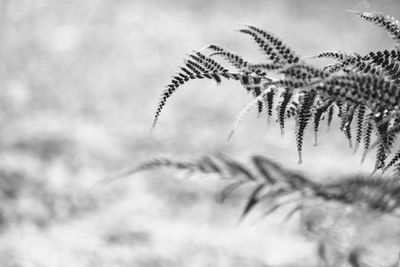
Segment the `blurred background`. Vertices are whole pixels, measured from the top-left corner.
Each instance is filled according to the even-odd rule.
[[[309,57],[323,51],[334,50],[363,53],[395,47],[393,43],[378,27],[361,20],[345,10],[377,11],[400,17],[400,2],[395,0],[282,1],[262,0],[240,1],[184,0],[88,0],[84,1],[24,0],[0,0],[0,267],[163,266],[317,266],[316,243],[303,235],[297,217],[284,226],[280,226],[281,215],[256,222],[251,220],[237,224],[243,203],[239,196],[222,205],[215,202],[215,195],[227,184],[213,179],[178,180],[173,172],[144,173],[103,186],[95,186],[104,178],[129,168],[145,159],[164,154],[186,158],[220,151],[243,161],[250,154],[262,154],[283,164],[320,180],[351,173],[369,173],[372,169],[372,158],[360,165],[360,152],[354,157],[337,125],[333,125],[330,133],[321,135],[320,146],[313,148],[313,133],[309,131],[305,142],[303,164],[297,165],[297,154],[292,124],[281,138],[278,125],[267,125],[264,118],[256,119],[256,111],[250,112],[230,142],[226,144],[227,134],[235,116],[251,98],[237,83],[227,81],[218,86],[211,81],[194,81],[181,88],[168,102],[153,133],[149,132],[160,92],[177,70],[186,54],[212,43],[220,44],[256,62],[262,62],[263,56],[248,37],[235,32],[243,24],[254,25],[275,33],[300,54]],[[396,246],[386,246],[386,254],[375,261],[392,262],[397,258]],[[392,245],[400,239],[389,230],[386,235],[398,239],[389,241]]]

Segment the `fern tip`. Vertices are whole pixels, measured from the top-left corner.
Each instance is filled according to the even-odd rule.
[[[350,138],[348,141],[349,145],[348,143],[350,149],[354,150],[352,141]]]
[[[304,59],[317,59],[318,57],[318,55],[313,55],[315,56],[308,56],[302,58]]]
[[[358,150],[359,146],[360,143],[358,142],[356,142],[353,149],[353,154],[356,154]]]
[[[360,15],[364,12],[361,11],[359,11],[351,10],[347,9],[346,12],[353,13],[358,14],[356,15]]]
[[[364,163],[365,160],[368,153],[368,149],[367,151],[364,151],[364,152],[361,159],[361,164]]]
[[[302,155],[301,151],[297,152],[300,153],[298,155],[299,159],[298,157],[298,163],[299,165],[302,164],[303,160],[302,162]]]
[[[378,169],[376,166],[369,176],[370,178],[374,175],[375,175]]]
[[[209,45],[206,46],[198,50],[193,50],[193,52],[201,52],[209,48],[211,46]]]
[[[153,133],[157,123],[157,119],[155,118],[153,121],[153,122],[149,131],[149,135],[151,135]]]
[[[391,167],[387,166],[382,169],[382,174],[383,174]]]

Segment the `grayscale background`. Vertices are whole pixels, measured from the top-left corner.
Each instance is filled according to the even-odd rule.
[[[298,166],[293,125],[289,125],[285,136],[281,138],[278,124],[267,125],[265,117],[257,119],[255,110],[249,113],[230,142],[225,144],[229,129],[236,115],[251,98],[237,83],[227,81],[218,86],[213,81],[205,80],[194,81],[179,89],[166,105],[155,130],[150,136],[149,131],[161,90],[175,73],[186,54],[212,43],[217,43],[257,62],[263,61],[263,56],[250,38],[235,31],[244,24],[254,25],[275,33],[300,54],[308,58],[322,51],[335,50],[363,53],[395,47],[393,43],[381,29],[358,18],[345,10],[377,11],[400,17],[400,1],[380,1],[256,0],[244,1],[146,0],[0,0],[0,267],[129,267],[160,266],[221,267],[318,266],[315,241],[304,234],[301,224],[302,217],[296,216],[284,226],[280,225],[283,213],[259,221],[256,216],[237,224],[243,204],[240,194],[221,205],[215,201],[216,195],[227,184],[217,179],[184,179],[173,172],[147,172],[99,186],[101,180],[134,166],[140,161],[160,155],[169,155],[187,158],[219,151],[237,159],[243,159],[252,154],[263,154],[286,166],[321,180],[350,173],[369,173],[372,169],[372,158],[360,165],[360,153],[354,156],[335,124],[329,133],[321,135],[320,146],[314,148],[312,132],[307,132],[304,148],[304,163]],[[339,230],[342,243],[361,242],[372,231],[343,225]],[[397,256],[387,245],[387,258],[372,258],[371,262],[392,262]],[[373,244],[384,252],[383,244],[398,242],[378,239]],[[341,209],[333,209],[332,214],[343,213]],[[357,216],[348,220],[363,220]],[[325,125],[320,131],[327,132]],[[315,64],[325,63],[315,60]]]

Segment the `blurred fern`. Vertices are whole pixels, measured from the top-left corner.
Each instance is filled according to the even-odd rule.
[[[280,200],[293,195],[298,203],[290,213],[290,216],[302,209],[304,199],[319,199],[325,201],[333,201],[353,207],[380,214],[388,214],[400,216],[400,184],[394,179],[386,179],[357,176],[349,176],[334,182],[321,183],[313,181],[301,173],[287,169],[265,156],[257,155],[250,156],[250,164],[245,164],[219,153],[214,155],[207,155],[191,160],[181,160],[168,157],[162,157],[144,161],[132,169],[115,178],[125,177],[140,172],[168,168],[184,172],[188,175],[194,174],[215,175],[230,182],[221,193],[221,200],[225,199],[235,190],[244,185],[251,185],[252,189],[247,198],[247,202],[244,206],[242,216],[244,217],[258,205],[262,204],[270,206],[264,214],[268,215],[288,203]]]

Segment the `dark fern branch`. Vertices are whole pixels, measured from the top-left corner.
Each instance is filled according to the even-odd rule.
[[[242,117],[252,106],[257,105],[258,114],[266,113],[269,121],[276,108],[277,120],[283,135],[287,119],[296,120],[296,140],[300,163],[305,130],[312,120],[313,122],[315,144],[317,144],[320,121],[325,118],[329,126],[334,119],[338,121],[345,136],[354,151],[363,143],[363,160],[371,148],[377,147],[375,169],[386,170],[388,165],[384,162],[391,156],[395,139],[400,131],[398,120],[400,112],[400,51],[396,49],[369,52],[365,56],[355,53],[329,51],[321,53],[314,57],[335,60],[333,64],[320,68],[307,63],[292,49],[272,33],[253,26],[246,26],[238,31],[249,36],[267,58],[265,62],[253,63],[246,60],[240,55],[218,45],[209,45],[204,51],[192,53],[162,93],[161,98],[156,110],[153,122],[154,127],[167,101],[179,87],[191,80],[206,79],[214,80],[219,83],[226,79],[238,81],[254,98],[239,115],[234,127],[238,127]],[[357,12],[358,16],[383,28],[398,43],[400,38],[400,28],[396,19],[377,13]],[[232,70],[214,60],[218,56],[228,63]],[[390,167],[394,166],[397,160],[388,162]],[[376,133],[376,142],[371,136]],[[337,106],[339,113],[334,112]]]

